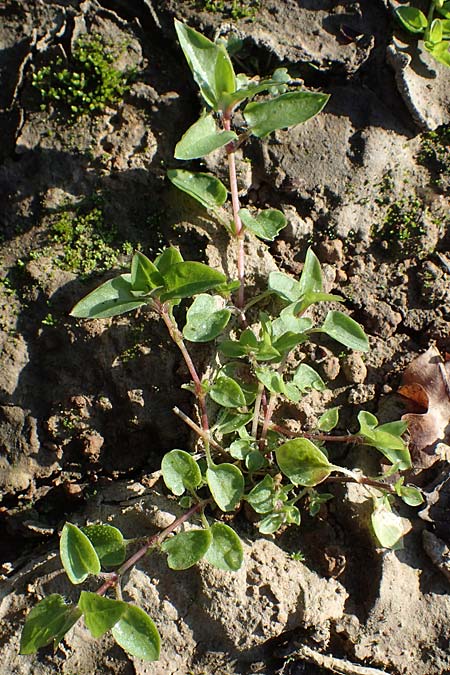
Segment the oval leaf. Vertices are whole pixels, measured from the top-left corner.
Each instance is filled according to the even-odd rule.
[[[148,615],[141,609],[133,605],[127,604],[126,609],[121,619],[112,627],[112,634],[117,643],[129,654],[147,661],[154,661],[158,660],[160,652],[160,637],[155,625]]]
[[[231,315],[231,311],[227,309],[223,308],[223,299],[219,296],[212,296],[208,294],[201,294],[196,297],[186,314],[187,322],[183,330],[183,336],[188,340],[192,342],[208,342],[220,335],[228,323]]]
[[[268,474],[258,484],[254,486],[250,492],[246,497],[246,500],[257,513],[263,514],[272,512],[275,506],[275,496],[276,496],[273,477]]]
[[[160,273],[164,276],[169,270],[172,266],[178,263],[183,262],[183,258],[179,250],[173,247],[168,247],[162,251],[162,253],[155,258],[154,263]]]
[[[271,513],[261,520],[258,526],[258,529],[261,534],[271,534],[277,531],[281,526],[284,523],[285,517],[284,513]]]
[[[203,116],[188,129],[176,145],[174,155],[176,159],[187,160],[204,157],[215,150],[222,147],[231,141],[236,140],[237,136],[233,131],[218,131],[212,114]]]
[[[126,547],[122,533],[115,527],[108,525],[91,525],[80,529],[86,535],[93,545],[102,565],[109,567],[119,565],[125,560],[126,552]]]
[[[405,532],[404,524],[402,519],[391,511],[382,507],[374,510],[371,516],[371,521],[374,532],[378,541],[382,547],[392,549],[398,548],[403,536],[404,536]]]
[[[252,134],[258,137],[263,137],[275,130],[287,128],[309,120],[321,111],[329,99],[329,95],[311,92],[290,92],[269,100],[260,102],[252,102],[247,105],[243,113],[246,121],[251,129]]]
[[[31,654],[53,641],[56,646],[65,634],[76,622],[81,617],[82,613],[77,607],[67,605],[61,595],[57,594],[52,594],[39,602],[28,614],[22,633],[20,643],[20,654],[24,655]]]
[[[191,567],[204,557],[212,541],[212,535],[209,529],[202,529],[200,530],[191,530],[186,532],[182,532],[167,540],[161,545],[161,549],[168,554],[168,567],[175,570],[183,570]]]
[[[319,374],[311,367],[302,363],[297,369],[293,377],[293,382],[303,394],[309,389],[314,389],[317,391],[323,391],[326,387],[326,386]]]
[[[181,496],[186,490],[195,490],[200,484],[202,480],[201,473],[198,465],[191,455],[184,451],[180,450],[172,450],[164,456],[161,466],[163,478],[166,485],[171,492],[177,496]]]
[[[244,491],[244,478],[241,472],[235,465],[224,463],[217,466],[211,467],[207,469],[206,476],[207,482],[212,495],[216,503],[222,511],[232,511],[242,498]]]
[[[226,283],[226,277],[221,273],[200,262],[181,262],[171,266],[164,276],[167,291],[161,295],[161,301],[164,302],[169,299],[190,297],[208,290],[214,289],[222,284]]]
[[[273,292],[283,299],[291,303],[295,303],[301,297],[301,288],[299,283],[286,274],[279,272],[271,272],[269,275],[269,285],[268,283],[269,290]]]
[[[123,274],[104,283],[90,293],[77,303],[70,313],[72,317],[81,318],[106,318],[119,315],[145,305],[147,301],[138,299],[132,294],[131,279],[131,274]]]
[[[212,536],[212,541],[205,556],[205,560],[217,568],[228,571],[236,571],[240,569],[243,559],[243,550],[241,540],[231,527],[223,523],[214,523],[210,529]]]
[[[189,171],[179,169],[177,170],[169,170],[167,174],[171,182],[179,189],[188,194],[195,199],[206,208],[213,209],[224,204],[227,198],[227,190],[221,181],[209,174]]]
[[[103,597],[91,592],[82,591],[79,600],[78,605],[83,614],[85,623],[94,638],[98,638],[112,628],[123,615],[127,608],[127,603]]]
[[[427,29],[428,23],[426,16],[422,11],[416,8],[408,6],[403,7],[398,7],[395,11],[397,17],[400,22],[407,31],[413,33],[422,33]]]
[[[224,407],[233,408],[241,407],[246,404],[246,400],[243,391],[237,382],[231,378],[226,376],[218,377],[209,391],[209,395],[215,402]]]
[[[328,477],[333,469],[324,453],[311,442],[307,439],[293,439],[280,446],[276,451],[276,457],[278,465],[283,473],[288,477],[293,484],[312,487],[320,483]]]
[[[70,580],[74,584],[82,583],[90,574],[99,574],[101,570],[100,561],[93,545],[87,536],[77,527],[70,523],[66,523],[63,528],[60,540],[60,555],[63,566]]]
[[[319,330],[325,333],[337,341],[353,350],[365,352],[369,349],[368,339],[361,326],[355,321],[346,315],[338,311],[330,311],[327,315],[324,323]]]
[[[252,232],[258,237],[267,241],[273,241],[282,229],[286,226],[287,222],[284,215],[281,211],[274,209],[269,209],[262,211],[255,217],[253,217],[248,209],[240,209],[239,214],[242,221],[246,228]]]
[[[328,432],[332,430],[337,426],[339,419],[339,407],[334,407],[325,411],[319,419],[318,424],[318,430],[324,432]]]

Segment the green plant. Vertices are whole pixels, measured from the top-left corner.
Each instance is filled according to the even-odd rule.
[[[431,0],[427,16],[418,8],[411,6],[403,6],[399,7],[395,10],[396,16],[401,24],[408,32],[423,38],[423,43],[425,48],[433,57],[437,61],[447,66],[450,66],[450,2],[443,0]],[[442,18],[435,18],[434,15],[436,11]]]
[[[60,108],[68,110],[73,117],[91,113],[102,112],[106,106],[118,103],[129,88],[129,83],[134,71],[120,71],[113,65],[118,55],[111,45],[106,44],[101,36],[94,34],[90,35],[86,34],[81,36],[76,42],[71,57],[67,59],[59,57],[52,63],[39,69],[33,76],[33,84],[39,91],[44,104],[52,103]]]
[[[400,255],[423,256],[425,252],[420,245],[420,240],[426,232],[426,228],[423,220],[424,210],[423,202],[418,197],[406,197],[389,204],[385,217],[380,228],[373,232],[385,242],[391,255]]]
[[[143,557],[158,550],[167,555],[168,566],[176,571],[190,568],[202,558],[220,569],[235,572],[242,564],[243,548],[236,531],[219,519],[222,513],[231,514],[245,501],[259,518],[258,529],[262,535],[274,534],[286,525],[300,525],[302,504],[313,517],[333,495],[321,491],[321,484],[333,481],[352,481],[363,485],[374,505],[372,524],[381,546],[399,547],[403,533],[403,521],[391,509],[394,495],[411,505],[423,501],[418,489],[404,485],[400,477],[393,487],[384,477],[411,468],[410,456],[402,435],[407,425],[400,420],[381,425],[372,413],[360,411],[356,435],[331,435],[339,420],[338,407],[323,411],[315,431],[294,433],[274,416],[281,397],[297,405],[310,390],[323,391],[326,386],[319,374],[304,361],[294,369],[289,365],[292,352],[323,333],[347,348],[365,352],[369,342],[360,324],[336,309],[330,309],[323,320],[315,324],[307,312],[314,304],[342,302],[340,297],[323,292],[321,265],[312,250],[308,250],[300,280],[275,271],[259,294],[246,301],[244,239],[247,234],[271,242],[286,223],[283,213],[275,209],[256,210],[240,207],[236,178],[235,151],[251,135],[261,138],[278,129],[284,129],[309,120],[322,110],[329,96],[307,91],[288,91],[291,79],[285,69],[278,69],[270,79],[257,81],[235,74],[226,49],[181,23],[176,21],[177,34],[186,59],[208,107],[182,137],[175,149],[175,157],[182,160],[200,158],[220,147],[225,149],[229,170],[231,211],[223,215],[229,191],[214,175],[173,168],[167,173],[171,182],[220,219],[236,246],[238,280],[228,280],[223,273],[199,262],[185,261],[177,248],[166,248],[153,261],[139,251],[133,256],[130,272],[110,279],[81,300],[72,311],[73,317],[102,319],[149,306],[164,323],[187,366],[192,381],[184,386],[194,393],[200,424],[175,407],[174,413],[198,435],[202,448],[200,459],[184,449],[171,449],[162,459],[163,482],[186,511],[167,528],[145,540],[130,556],[127,550],[134,543],[125,541],[120,532],[107,524],[80,528],[66,522],[60,540],[60,557],[71,582],[78,585],[92,575],[103,579],[95,593],[83,591],[77,605],[68,605],[60,595],[52,595],[40,602],[29,614],[22,636],[21,653],[30,653],[52,641],[56,644],[81,615],[94,638],[110,630],[119,644],[131,654],[151,661],[159,657],[159,637],[153,622],[142,610],[121,600],[120,585],[123,576]],[[366,477],[361,470],[338,465],[332,459],[332,445],[338,443],[359,443],[379,453],[390,467],[384,476]],[[219,346],[207,378],[199,373],[186,343],[200,344],[217,340]],[[240,136],[233,129],[233,116],[240,105],[247,126]],[[179,325],[179,304],[189,301],[184,326]],[[191,519],[192,526],[174,535],[174,531]],[[263,91],[269,97],[256,101],[250,100]],[[116,588],[117,599],[105,596]],[[263,300],[264,310],[256,310]]]
[[[229,1],[223,0],[198,0],[196,4],[197,8],[212,12],[220,12],[230,16],[232,19],[237,20],[244,18],[253,18],[255,17],[260,6],[260,0],[233,0]]]

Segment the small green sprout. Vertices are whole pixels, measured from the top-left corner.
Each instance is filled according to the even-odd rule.
[[[410,33],[423,39],[424,48],[431,54],[436,61],[446,66],[450,67],[450,2],[442,0],[431,0],[427,16],[419,9],[413,6],[406,5],[399,7],[395,10],[396,17],[404,29]],[[440,16],[437,18],[434,17],[436,11]]]

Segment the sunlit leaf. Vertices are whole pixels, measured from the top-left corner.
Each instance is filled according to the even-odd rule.
[[[186,339],[192,342],[207,342],[212,340],[219,336],[227,325],[231,315],[231,310],[224,308],[224,302],[220,296],[212,296],[208,294],[201,294],[197,296],[187,312],[186,319],[186,324],[183,330],[183,334]]]
[[[325,411],[319,419],[318,424],[318,429],[323,432],[328,432],[332,430],[337,426],[339,419],[339,407],[334,407]]]
[[[167,290],[160,296],[163,303],[169,299],[189,297],[215,288],[226,282],[226,277],[221,273],[205,264],[198,262],[181,262],[172,265],[164,275],[164,279]]]
[[[241,388],[237,382],[231,378],[226,376],[220,376],[215,381],[213,385],[208,392],[211,398],[217,403],[222,406],[230,408],[243,407],[246,403],[245,397]]]
[[[300,485],[308,487],[312,487],[320,483],[328,477],[333,469],[327,458],[323,452],[309,440],[300,438],[291,440],[285,443],[277,449],[276,454],[277,463],[281,470],[289,479],[295,485]]]
[[[292,303],[296,302],[301,297],[301,288],[299,282],[293,279],[289,276],[280,272],[271,272],[269,275],[269,281],[268,286],[270,290],[286,301]]]
[[[115,640],[125,651],[131,655],[146,661],[155,661],[159,659],[160,647],[160,637],[155,625],[148,615],[141,609],[133,605],[127,604],[126,609],[122,617],[112,628],[112,634]]]
[[[101,569],[100,561],[93,545],[87,536],[77,527],[70,523],[66,523],[63,528],[60,540],[60,557],[66,573],[73,584],[77,584],[81,583],[91,574],[98,575]]]
[[[413,33],[422,33],[427,29],[428,25],[427,17],[425,15],[422,11],[414,7],[408,6],[398,7],[395,11],[397,17],[400,22],[407,31]]]
[[[301,363],[297,369],[293,377],[293,382],[303,394],[309,389],[314,389],[318,391],[323,391],[326,387],[326,386],[319,374],[311,367],[306,364]]]
[[[209,174],[197,172],[192,172],[185,170],[178,169],[176,170],[169,170],[167,174],[171,182],[179,189],[188,194],[208,209],[213,209],[224,204],[227,198],[227,190],[220,180]]]
[[[321,111],[329,99],[329,95],[311,92],[290,92],[269,100],[260,102],[252,102],[247,105],[243,112],[246,121],[251,129],[252,134],[258,137],[263,137],[275,130],[287,128],[309,120]]]
[[[85,623],[94,638],[98,638],[112,628],[123,615],[127,608],[127,603],[103,597],[95,593],[82,591],[80,597],[78,605],[83,614]]]
[[[368,339],[364,331],[360,325],[348,316],[338,311],[330,311],[327,315],[325,321],[320,330],[347,347],[354,350],[363,352],[368,351],[369,347]]]
[[[245,227],[252,232],[258,237],[267,241],[273,241],[280,231],[285,227],[287,222],[285,216],[281,211],[274,209],[267,209],[259,213],[256,217],[252,215],[248,209],[241,209],[239,212],[240,217]]]
[[[240,539],[233,529],[223,523],[214,523],[210,529],[212,536],[212,541],[205,555],[205,560],[216,567],[226,571],[236,571],[240,569],[243,559],[243,549]]]
[[[106,318],[119,315],[138,308],[146,304],[146,300],[138,299],[132,294],[131,279],[131,274],[123,274],[104,283],[95,289],[76,304],[70,314],[77,318]]]
[[[314,293],[322,291],[322,275],[320,263],[317,257],[314,253],[311,248],[308,248],[306,255],[303,270],[299,282],[300,295],[302,296],[312,292]]]
[[[228,463],[224,463],[219,465],[208,468],[206,474],[207,484],[216,503],[222,511],[232,511],[242,498],[244,491],[244,478],[238,467]]]
[[[404,520],[392,512],[387,506],[384,501],[379,500],[371,516],[371,522],[376,538],[382,547],[390,549],[397,549],[401,547],[401,542],[405,532]]]
[[[55,646],[83,614],[78,607],[66,604],[62,596],[58,594],[51,594],[42,600],[29,612],[21,635],[20,646],[20,654],[25,655],[34,653],[40,648],[54,642]]]
[[[450,53],[449,49],[450,45],[449,41],[444,40],[437,44],[426,42],[425,41],[424,45],[428,52],[430,52],[435,60],[447,66],[450,66]]]
[[[164,276],[169,270],[172,266],[178,263],[183,262],[183,258],[179,250],[173,247],[169,247],[165,249],[155,258],[154,263],[160,273]]]
[[[271,513],[261,520],[258,525],[258,529],[261,534],[271,534],[277,531],[281,526],[284,523],[285,517],[283,513]]]
[[[259,381],[272,393],[285,393],[285,384],[281,375],[277,372],[268,367],[262,366],[264,367],[257,367],[255,370],[255,374]]]
[[[267,474],[260,482],[256,484],[245,498],[256,512],[262,514],[268,513],[273,511],[275,504],[275,499],[276,495],[273,477]]]
[[[81,528],[81,530],[88,538],[92,544],[100,560],[101,564],[107,567],[119,565],[124,561],[126,554],[126,545],[122,533],[115,527],[105,524],[92,525]]]
[[[200,470],[198,465],[191,455],[184,451],[175,449],[164,455],[161,466],[163,480],[170,491],[177,496],[181,496],[186,490],[195,490],[201,483],[202,479]]]
[[[199,530],[193,530],[182,532],[167,540],[161,545],[161,549],[168,554],[167,563],[170,569],[179,570],[188,569],[197,563],[206,553],[212,541],[212,535],[209,529],[203,529]]]
[[[153,289],[164,285],[163,277],[157,268],[146,256],[139,252],[136,252],[132,258],[131,271],[131,291],[136,292],[147,293]]]
[[[176,145],[174,154],[175,158],[182,160],[186,160],[204,157],[215,150],[222,147],[231,141],[236,140],[237,136],[233,131],[219,131],[211,113],[203,116],[188,129]]]

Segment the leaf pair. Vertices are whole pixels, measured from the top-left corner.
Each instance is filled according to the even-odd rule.
[[[210,527],[205,529],[182,532],[164,542],[160,548],[168,554],[168,566],[175,570],[184,570],[191,567],[203,558],[217,568],[227,571],[236,571],[242,566],[243,554],[242,545],[238,536],[233,529],[223,523],[215,523]]]
[[[423,36],[425,49],[439,62],[450,67],[450,2],[438,3],[433,2],[433,9],[436,9],[444,18],[432,18],[429,20],[425,14],[418,8],[407,6],[400,7],[396,9],[396,16],[404,28],[410,33]]]
[[[101,564],[108,567],[120,565],[124,561],[126,553],[126,546],[121,532],[115,527],[108,525],[93,525],[81,529],[70,523],[66,523],[63,528],[60,540],[60,555],[63,566],[72,584],[81,584],[90,574],[95,575],[100,574]]]
[[[390,422],[382,425],[378,425],[378,419],[372,414],[362,410],[357,417],[360,425],[359,433],[364,439],[365,444],[376,448],[394,465],[396,465],[398,470],[403,471],[409,469],[412,465],[409,451],[405,443],[401,437],[407,428],[407,423],[403,421]]]

